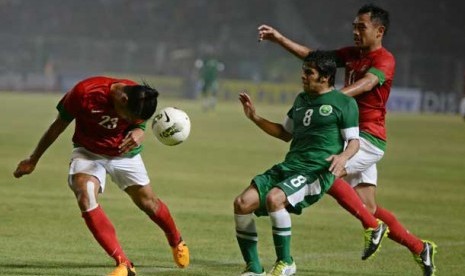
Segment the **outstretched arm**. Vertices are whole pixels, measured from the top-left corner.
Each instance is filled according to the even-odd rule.
[[[342,88],[341,91],[342,92],[347,95],[353,97],[366,92],[370,91],[377,85],[378,85],[379,81],[378,77],[375,75],[370,73],[366,73],[364,77],[358,80],[352,84]]]
[[[299,44],[291,40],[284,36],[279,32],[275,29],[270,26],[266,25],[262,25],[258,27],[259,35],[259,41],[268,40],[276,43],[280,45],[285,49],[300,59],[303,59],[313,50],[305,46]]]
[[[275,123],[268,120],[257,115],[255,111],[255,108],[251,99],[249,95],[242,91],[239,95],[239,99],[242,104],[244,111],[245,115],[261,129],[268,134],[272,136],[282,140],[286,142],[290,141],[292,138],[292,134],[291,134],[285,130],[282,124]]]
[[[61,118],[59,115],[56,119],[42,136],[32,154],[27,158],[23,160],[18,164],[16,169],[13,174],[17,178],[18,178],[24,175],[32,173],[34,170],[36,165],[43,154],[48,148],[66,128],[69,124],[71,123]]]

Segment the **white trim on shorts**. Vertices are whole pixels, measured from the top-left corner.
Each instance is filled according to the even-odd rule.
[[[134,185],[139,185],[144,186],[149,184],[150,182],[144,163],[140,154],[138,154],[132,157],[116,157],[101,155],[93,153],[82,147],[78,147],[73,149],[69,168],[68,183],[71,187],[72,184],[71,179],[73,174],[82,173],[94,176],[100,181],[100,193],[103,193],[106,181],[106,174],[110,175],[112,181],[122,190],[124,190],[128,187]]]
[[[354,187],[362,183],[366,184],[377,185],[377,170],[376,163],[381,160],[384,154],[384,151],[375,146],[367,140],[360,136],[360,147],[358,152],[350,159],[348,161],[345,168],[348,174],[343,178],[353,187]]]

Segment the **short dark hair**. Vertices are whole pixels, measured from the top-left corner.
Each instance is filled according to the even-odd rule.
[[[390,25],[389,12],[373,4],[364,4],[359,10],[357,14],[359,15],[363,14],[370,13],[370,17],[371,21],[374,21],[384,26],[385,30],[384,31],[384,35],[386,35]]]
[[[309,53],[304,59],[303,65],[309,65],[317,70],[321,78],[322,77],[328,77],[328,83],[330,86],[334,86],[337,67],[336,61],[335,57],[334,52],[330,51],[316,50]]]
[[[145,82],[141,85],[128,85],[123,88],[124,93],[127,95],[128,99],[127,106],[129,111],[135,116],[140,119],[147,120],[155,113],[157,106],[157,98],[160,93]]]

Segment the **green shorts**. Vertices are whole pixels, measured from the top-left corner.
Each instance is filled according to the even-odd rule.
[[[285,192],[289,204],[286,209],[290,212],[296,214],[301,214],[303,209],[311,205],[319,200],[324,195],[334,182],[335,178],[329,171],[308,172],[302,173],[291,170],[280,164],[274,166],[262,174],[258,175],[253,178],[253,183],[257,189],[259,194],[260,206],[254,213],[258,216],[264,216],[269,214],[266,208],[266,197],[268,193],[272,188],[277,187]]]

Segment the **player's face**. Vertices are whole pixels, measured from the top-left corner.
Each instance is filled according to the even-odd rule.
[[[370,48],[377,44],[381,40],[384,28],[378,24],[373,22],[370,17],[370,13],[366,13],[364,14],[358,15],[355,19],[353,23],[353,35],[354,41],[356,46],[363,49]]]
[[[304,91],[310,93],[317,93],[322,90],[323,84],[321,80],[320,76],[317,70],[309,65],[310,64],[304,64],[302,67],[302,76],[301,76],[303,88]]]

